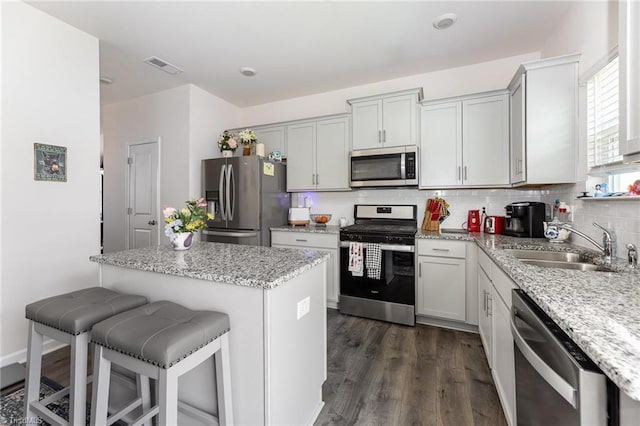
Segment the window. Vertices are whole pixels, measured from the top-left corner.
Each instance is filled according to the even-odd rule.
[[[587,128],[588,164],[590,168],[621,161],[622,157],[619,150],[619,139],[618,135],[619,119],[619,86],[618,57],[616,56],[587,80]]]

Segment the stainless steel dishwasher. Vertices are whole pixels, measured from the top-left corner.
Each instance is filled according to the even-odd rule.
[[[610,408],[615,406],[615,393],[618,389],[612,385],[598,368],[570,338],[521,290],[513,290],[512,296],[511,328],[514,341],[516,388],[516,413],[518,425],[604,425],[617,425],[617,410]]]

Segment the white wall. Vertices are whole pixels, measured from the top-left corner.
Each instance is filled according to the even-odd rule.
[[[190,178],[189,182],[190,196],[195,197],[202,196],[201,183],[201,163],[202,159],[222,157],[216,142],[220,135],[225,129],[236,127],[240,112],[239,108],[193,85],[190,85],[189,114],[189,144]]]
[[[127,248],[127,219],[126,215],[127,201],[127,161],[128,145],[160,140],[160,205],[180,206],[189,195],[189,86],[186,85],[123,102],[103,106],[102,111],[102,130],[104,137],[104,252],[123,250]],[[162,241],[162,228],[158,226]]]
[[[505,89],[521,63],[541,58],[539,52],[530,53],[472,65],[416,75],[307,96],[250,107],[243,108],[241,112],[241,127],[340,113],[350,112],[350,107],[345,101],[349,99],[415,88],[423,87],[425,99],[435,99],[500,89]]]
[[[104,251],[109,252],[127,249],[126,189],[128,168],[126,161],[128,144],[160,140],[160,206],[170,205],[176,207],[181,206],[187,199],[201,196],[201,159],[221,156],[217,147],[217,139],[225,128],[233,127],[237,123],[239,112],[237,107],[193,85],[184,85],[179,87],[122,102],[104,106],[102,112],[102,129],[104,136]],[[158,226],[160,244],[166,244],[162,226]]]
[[[543,58],[558,56],[573,53],[582,53],[579,66],[580,74],[585,72],[617,45],[617,28],[618,1],[582,1],[574,2],[567,12],[554,32],[550,34],[541,51]]]
[[[38,299],[98,284],[97,269],[87,258],[99,252],[99,215],[100,211],[99,174],[99,71],[98,40],[22,2],[1,2],[2,86],[1,201],[2,205],[1,234],[1,361],[2,365],[24,359],[26,354],[27,322],[24,318],[25,305]],[[68,159],[67,183],[34,181],[34,142],[66,146]]]

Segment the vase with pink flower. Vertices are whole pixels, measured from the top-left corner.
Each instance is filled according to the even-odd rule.
[[[233,157],[234,153],[238,146],[238,143],[235,136],[231,133],[225,130],[218,140],[218,146],[222,154],[222,157]]]
[[[165,225],[165,235],[169,238],[174,250],[187,250],[192,246],[194,234],[199,230],[206,226],[206,220],[212,220],[213,216],[209,213],[205,212],[206,203],[204,198],[199,198],[190,200],[185,202],[186,206],[180,209],[172,207],[165,207],[163,210]]]

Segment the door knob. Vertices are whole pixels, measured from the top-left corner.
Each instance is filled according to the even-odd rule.
[[[150,220],[148,223],[148,225],[155,226],[157,222],[155,221],[157,220]]]

